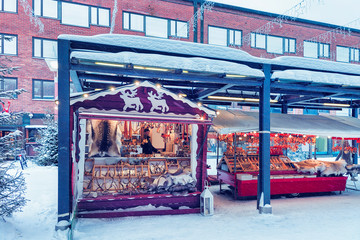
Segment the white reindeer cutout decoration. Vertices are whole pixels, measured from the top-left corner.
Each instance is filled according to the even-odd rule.
[[[152,105],[150,112],[155,111],[153,110],[158,110],[162,111],[162,113],[169,111],[169,108],[167,104],[165,99],[162,99],[163,95],[163,93],[158,93],[158,95],[156,94],[152,91],[151,90],[148,94],[148,98],[147,99],[151,101]]]
[[[125,111],[129,108],[132,109],[136,109],[134,110],[139,111],[143,109],[143,106],[141,102],[139,97],[135,97],[137,93],[137,89],[133,90],[121,90],[119,91],[123,94],[119,96],[124,100],[125,104],[123,110],[124,111]]]

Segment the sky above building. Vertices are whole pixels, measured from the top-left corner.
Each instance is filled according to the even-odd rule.
[[[359,13],[360,4],[360,0],[212,0],[212,1],[246,8],[275,13],[278,14],[294,16],[294,17],[328,23],[340,26],[344,26],[353,28],[360,29],[360,11]]]

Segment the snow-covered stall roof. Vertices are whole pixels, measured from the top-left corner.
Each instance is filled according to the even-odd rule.
[[[356,138],[360,137],[360,120],[349,117],[340,117],[321,115],[301,115],[287,114],[271,113],[270,128],[272,132],[279,132],[299,134],[340,137],[349,137]],[[219,116],[213,120],[213,127],[218,133],[223,134],[238,132],[244,132],[259,131],[259,112],[248,112],[237,110],[219,110]]]
[[[109,116],[107,117],[125,115],[140,118],[153,118],[162,119],[166,118],[187,119],[201,119],[206,114],[211,118],[217,115],[214,111],[204,106],[200,106],[193,102],[185,98],[179,96],[163,88],[159,88],[155,85],[147,81],[145,81],[138,84],[125,85],[114,89],[97,91],[80,95],[76,93],[70,97],[70,105],[80,109],[82,114],[85,114],[93,116]]]
[[[208,73],[243,75],[248,76],[263,78],[265,74],[260,70],[251,68],[245,65],[231,62],[195,57],[191,58],[169,56],[157,54],[151,54],[128,52],[111,53],[85,52],[74,51],[70,56],[79,59],[84,59],[93,61],[117,63],[120,64],[130,64],[148,67],[154,67],[172,69],[179,69],[197,72]]]
[[[297,68],[308,68],[309,70],[326,71],[343,73],[348,74],[353,74],[360,75],[360,65],[356,64],[345,63],[325,60],[319,59],[315,59],[303,57],[291,56],[283,56],[272,59],[267,59],[266,63],[280,65]]]
[[[213,45],[165,39],[131,35],[117,34],[103,34],[92,36],[85,36],[62,34],[58,39],[69,40],[122,47],[129,49],[140,49],[148,51],[172,53],[180,55],[227,60],[230,61],[239,61],[260,64],[270,64],[298,68],[307,68],[311,70],[337,72],[347,74],[353,74],[360,75],[360,66],[356,64],[345,63],[301,57],[284,56],[271,59],[266,59],[258,57],[255,57],[244,51],[239,49]]]
[[[306,70],[286,70],[284,71],[275,71],[272,75],[272,79],[290,80],[295,81],[305,81],[313,83],[318,83],[345,86],[360,87],[360,76],[351,76],[343,74],[330,73],[318,72]]]
[[[191,55],[196,57],[219,58],[219,57],[237,61],[245,61],[257,63],[261,62],[262,58],[255,57],[242,50],[227,47],[204,44],[189,42],[158,38],[139,36],[119,34],[103,34],[92,36],[84,36],[63,34],[58,37],[59,39],[80,41],[84,42],[109,45],[137,49],[141,49],[151,51],[156,51],[186,55]]]

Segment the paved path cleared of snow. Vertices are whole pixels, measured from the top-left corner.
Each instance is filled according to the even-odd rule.
[[[204,239],[211,240],[254,239],[299,240],[310,239],[325,240],[350,239],[355,240],[360,239],[360,220],[359,216],[360,210],[360,191],[347,190],[341,194],[332,194],[317,196],[293,198],[278,197],[271,200],[271,204],[273,208],[273,215],[260,215],[256,210],[256,200],[233,200],[230,194],[219,194],[219,186],[212,186],[210,190],[214,193],[215,205],[215,215],[211,217],[204,217],[199,214],[164,216],[131,217],[114,219],[79,219],[73,231],[75,240],[111,240],[116,239],[127,240],[160,240],[165,239],[180,240]],[[7,222],[0,221],[0,240],[66,240],[66,232],[55,232],[54,228],[57,220],[57,167],[39,167],[31,164],[30,167],[24,171],[28,189],[26,196],[30,200],[22,212],[15,213],[12,217],[6,218]]]

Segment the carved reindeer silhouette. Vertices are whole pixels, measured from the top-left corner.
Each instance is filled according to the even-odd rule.
[[[150,110],[151,112],[155,110],[159,110],[163,112],[162,113],[169,111],[169,108],[167,104],[165,99],[162,99],[163,95],[163,93],[158,93],[158,95],[156,94],[152,91],[151,91],[147,94],[149,95],[147,99],[151,101],[152,105],[151,109]]]
[[[122,95],[120,95],[120,99],[121,98],[124,100],[125,104],[123,110],[124,111],[125,111],[129,108],[133,108],[137,111],[139,111],[143,109],[143,106],[141,102],[139,97],[135,97],[137,93],[137,89],[136,89],[132,91],[128,89],[129,90],[121,90]]]

